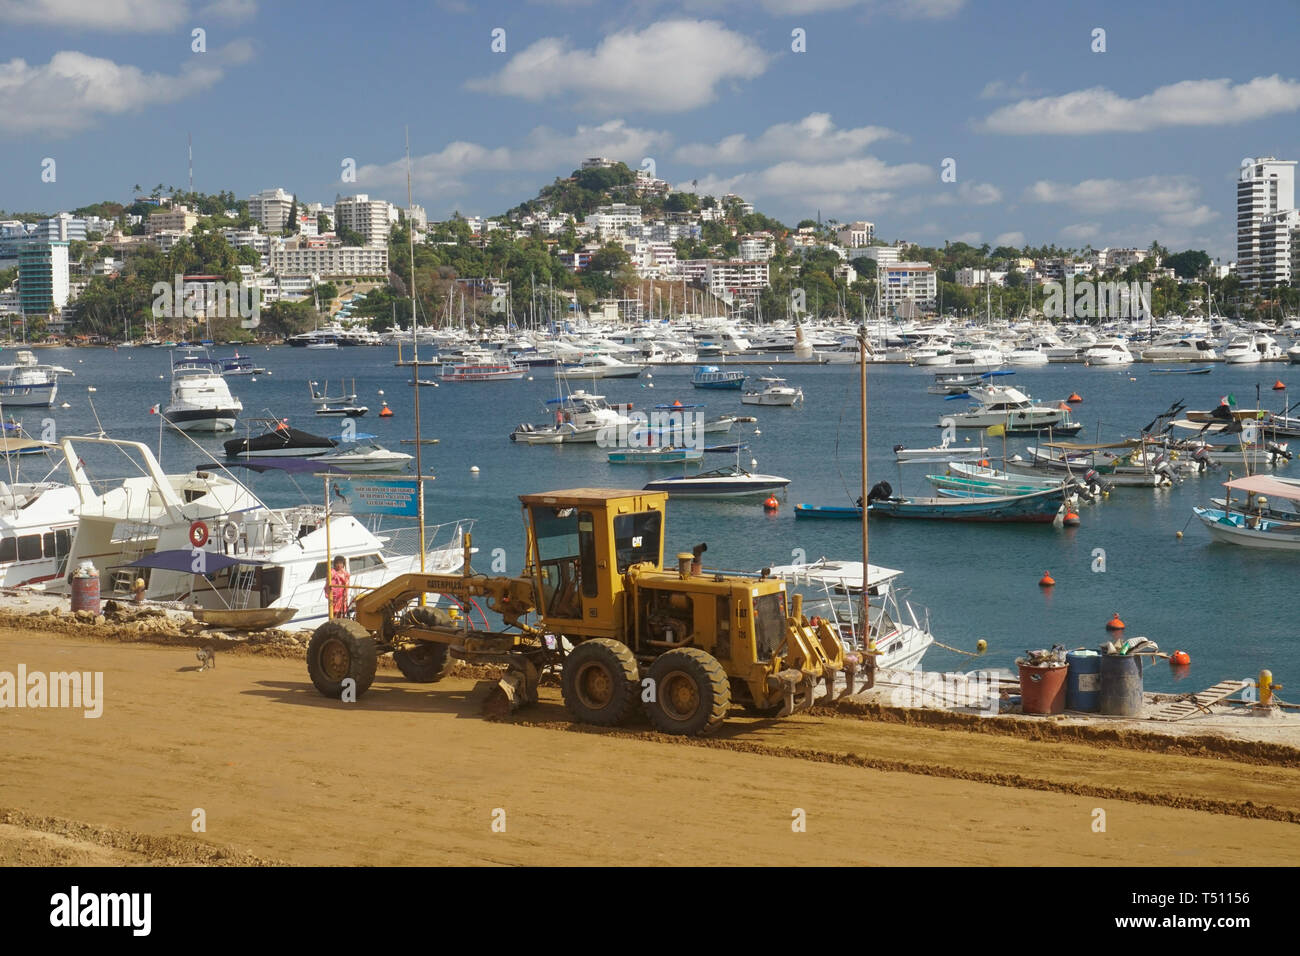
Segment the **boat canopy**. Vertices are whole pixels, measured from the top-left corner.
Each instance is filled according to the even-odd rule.
[[[1108,443],[1047,442],[1041,443],[1043,447],[1047,447],[1069,451],[1090,451],[1134,447],[1142,443],[1137,439],[1130,439],[1124,441]]]
[[[56,445],[32,439],[20,438],[0,437],[0,454],[18,453],[39,448],[54,449]]]
[[[1230,489],[1244,491],[1250,493],[1285,498],[1291,500],[1300,500],[1300,482],[1294,482],[1265,475],[1255,475],[1227,481],[1223,484]]]
[[[125,566],[132,568],[146,568],[177,572],[192,572],[194,558],[193,551],[189,549],[176,549],[153,553]],[[235,565],[262,565],[268,563],[245,556],[234,557],[215,552],[203,551],[205,574],[216,572]]]
[[[815,562],[771,567],[767,569],[770,576],[794,585],[839,586],[849,590],[860,591],[862,587],[862,561],[832,561],[822,558]],[[903,571],[874,565],[869,565],[869,587],[875,588],[900,576]]]

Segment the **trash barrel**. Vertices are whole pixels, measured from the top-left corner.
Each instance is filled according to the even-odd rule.
[[[1065,703],[1065,687],[1068,667],[1060,664],[1052,666],[1039,666],[1030,664],[1023,659],[1017,659],[1019,674],[1023,713],[1041,715],[1064,713]]]
[[[100,585],[99,572],[91,562],[84,562],[72,576],[71,607],[72,612],[88,611],[96,615],[100,614]]]
[[[1066,709],[1073,711],[1095,713],[1099,708],[1101,656],[1096,650],[1075,650],[1066,654],[1069,671],[1066,686]]]
[[[1102,714],[1113,716],[1140,716],[1143,704],[1142,658],[1136,656],[1107,654],[1100,657],[1100,682],[1099,709]]]

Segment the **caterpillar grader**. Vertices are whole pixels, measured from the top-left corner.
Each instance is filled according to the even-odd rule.
[[[406,679],[428,683],[439,681],[452,660],[507,666],[488,703],[502,713],[537,702],[539,678],[546,669],[559,667],[564,704],[578,721],[605,726],[620,724],[642,706],[655,730],[678,735],[705,735],[722,724],[734,703],[754,714],[776,717],[811,707],[819,680],[833,697],[837,675],[843,670],[851,694],[858,661],[827,622],[805,619],[798,593],[788,602],[784,583],[760,576],[703,572],[699,563],[704,544],[677,556],[677,567],[663,567],[666,493],[581,488],[520,496],[526,527],[526,562],[521,576],[486,576],[470,569],[470,538],[464,540],[465,561],[460,574],[405,574],[356,597],[354,618],[331,619],[315,630],[308,649],[308,671],[319,692],[338,699],[349,685],[357,698],[372,684],[379,655],[390,651]],[[501,631],[472,629],[468,613],[460,616],[425,604],[425,595],[443,595],[466,607],[481,599],[503,622]]]

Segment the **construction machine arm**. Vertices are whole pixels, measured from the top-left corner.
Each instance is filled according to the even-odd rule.
[[[479,575],[432,575],[413,573],[400,576],[358,597],[355,604],[355,619],[365,628],[375,634],[385,634],[385,625],[410,603],[426,594],[443,594],[465,602],[472,598],[486,597],[488,608],[501,616],[506,626],[517,626],[532,630],[520,620],[537,609],[532,579]]]

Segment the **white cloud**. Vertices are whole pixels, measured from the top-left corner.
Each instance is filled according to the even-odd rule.
[[[15,132],[43,132],[59,135],[87,127],[103,115],[118,115],[157,105],[174,102],[212,87],[222,78],[226,64],[242,62],[252,54],[247,41],[238,41],[202,57],[190,57],[175,74],[147,73],[136,67],[73,51],[58,51],[47,64],[33,65],[16,58],[0,64],[0,129]]]
[[[964,7],[966,0],[759,0],[758,5],[771,15],[792,16],[861,10],[868,13],[880,13],[904,19],[942,19],[954,15]],[[684,5],[689,9],[703,11],[716,11],[735,6],[753,7],[752,0],[741,3],[736,0],[688,0]],[[551,0],[560,3],[573,3],[575,0]]]
[[[1058,96],[1024,100],[998,109],[977,124],[981,130],[1006,134],[1055,134],[1080,135],[1101,132],[1139,132],[1163,127],[1241,124],[1280,113],[1289,113],[1300,109],[1300,82],[1273,75],[1234,85],[1230,79],[1189,80],[1161,87],[1146,95],[1129,100],[1101,86]]]
[[[670,112],[690,110],[715,100],[718,85],[729,80],[751,79],[763,73],[772,57],[750,39],[713,21],[669,20],[656,23],[640,31],[628,30],[609,34],[592,50],[573,49],[565,38],[541,38],[513,56],[496,75],[466,81],[470,90],[520,97],[527,100],[562,99],[579,108],[609,112],[624,109]]]
[[[948,184],[939,185],[940,191],[934,195],[929,204],[940,205],[966,204],[971,205],[987,205],[999,202],[1003,199],[1002,192],[993,184],[964,181],[957,185],[955,190]],[[925,205],[925,197],[918,197],[919,203]]]
[[[977,231],[971,231],[969,232],[961,233],[951,237],[950,238],[952,242],[961,242],[973,245],[980,245],[982,234]]]
[[[0,23],[28,26],[41,26],[67,30],[92,30],[118,32],[165,32],[190,24],[194,16],[187,0],[0,0]],[[257,9],[255,0],[214,0],[198,10],[199,15],[209,15],[231,20],[241,20],[253,16]]]
[[[1101,233],[1100,225],[1096,223],[1077,223],[1062,228],[1060,233],[1063,238],[1073,240],[1087,241],[1097,237]]]
[[[612,120],[598,125],[578,126],[573,133],[563,133],[545,126],[536,127],[516,146],[489,147],[466,141],[453,142],[436,152],[412,157],[412,181],[414,189],[423,197],[452,196],[465,188],[466,179],[480,173],[527,172],[549,171],[567,176],[587,156],[601,155],[622,160],[635,169],[643,157],[663,152],[670,146],[670,135],[660,131],[630,127],[622,120]],[[406,176],[405,158],[382,164],[364,165],[357,170],[357,186],[369,188],[404,187]]]
[[[677,161],[701,165],[716,164],[721,165],[786,159],[827,160],[850,156],[860,152],[873,142],[892,137],[901,138],[898,133],[883,127],[837,128],[828,113],[811,113],[796,122],[774,124],[753,139],[741,133],[726,136],[715,144],[690,144],[677,148],[675,155]]]
[[[1156,214],[1162,229],[1189,230],[1218,218],[1219,214],[1201,202],[1201,189],[1196,180],[1188,176],[1149,176],[1130,180],[1102,179],[1085,180],[1074,184],[1039,181],[1026,188],[1024,197],[1027,201],[1062,204],[1090,214],[1108,213],[1143,212]],[[1083,226],[1071,226],[1061,232],[1067,238],[1088,239],[1093,237],[1082,232],[1072,235],[1068,231]],[[1107,236],[1114,231],[1108,228]]]
[[[1023,248],[1025,244],[1025,234],[1021,231],[1010,231],[999,234],[994,240],[993,244],[995,247],[1000,246],[1007,246],[1017,248]]]
[[[1030,87],[1028,72],[1023,72],[1013,81],[993,80],[986,84],[980,94],[981,99],[1013,99],[1039,95],[1041,91]]]

